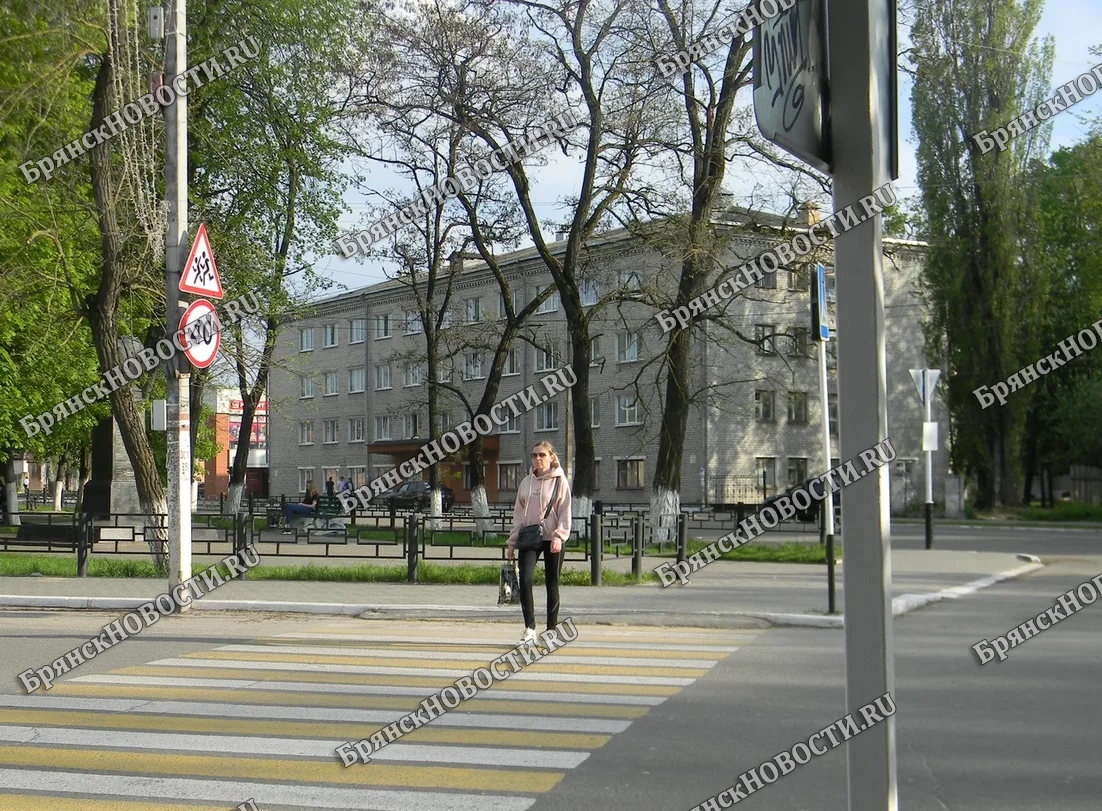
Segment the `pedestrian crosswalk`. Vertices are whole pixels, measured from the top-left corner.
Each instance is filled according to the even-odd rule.
[[[371,762],[344,767],[334,751],[341,743],[362,739],[416,708],[420,701],[508,651],[516,643],[512,627],[434,622],[363,621],[227,644],[99,674],[72,673],[47,693],[0,696],[0,811],[110,811],[231,809],[251,799],[258,809],[372,809],[378,811],[524,811],[631,723],[697,679],[760,632],[578,625],[578,638],[371,755]]]

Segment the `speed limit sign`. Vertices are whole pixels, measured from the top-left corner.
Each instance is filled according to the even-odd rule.
[[[199,299],[192,303],[182,316],[179,329],[183,332],[181,343],[184,347],[186,356],[194,367],[205,368],[213,363],[220,345],[220,325],[215,307],[212,303],[204,299]]]

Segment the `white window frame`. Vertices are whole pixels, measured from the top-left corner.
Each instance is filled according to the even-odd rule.
[[[348,370],[348,379],[349,393],[363,393],[366,389],[366,366],[358,366],[352,367]],[[359,380],[358,389],[355,378],[358,373]]]
[[[365,419],[362,417],[353,417],[348,419],[348,441],[351,443],[361,443],[365,441]]]
[[[337,444],[339,441],[339,419],[327,419],[323,421],[323,440],[322,444]]]
[[[483,320],[482,301],[482,297],[472,297],[464,300],[465,317],[467,324],[474,324],[479,323]]]
[[[380,441],[391,440],[391,417],[388,415],[377,415],[375,418],[374,431],[375,429],[375,440]],[[385,436],[379,429],[385,425]]]
[[[464,353],[464,380],[468,381],[485,379],[484,361],[482,353],[480,350]]]
[[[768,474],[765,483],[765,488],[776,487],[776,457],[755,457],[755,488],[762,485],[762,475],[763,470]],[[762,463],[771,463],[771,466],[767,464]]]
[[[324,377],[324,397],[335,396],[339,394],[339,374],[336,370],[325,372]]]
[[[558,402],[546,402],[536,407],[535,411],[536,415],[536,426],[533,432],[551,432],[559,430],[558,419]],[[552,426],[546,426],[548,414],[552,416]],[[543,423],[544,427],[539,426]]]
[[[419,418],[418,412],[408,412],[403,415],[403,439],[411,439],[415,436],[419,435],[422,429]]]
[[[534,372],[538,373],[554,371],[557,367],[557,355],[554,345],[544,349],[537,347],[534,350],[535,354],[534,365]]]
[[[755,390],[755,422],[776,423],[776,390]]]
[[[499,320],[505,320],[507,316],[505,305],[505,295],[499,292],[498,303],[498,316]],[[518,304],[519,294],[519,290],[515,288],[510,288],[510,295],[514,316],[520,308]]]
[[[756,353],[760,355],[776,355],[776,325],[764,324],[754,324],[755,335]]]
[[[403,317],[403,324],[404,334],[408,336],[413,335],[418,335],[423,333],[423,325],[421,319],[420,313],[416,312],[406,312]]]
[[[641,398],[635,395],[618,395],[616,401],[616,427],[635,426],[644,425],[644,417]],[[622,417],[628,415],[629,410],[635,412],[636,419],[633,421],[622,420]],[[630,409],[624,405],[624,401],[630,399],[634,400],[634,404]]]
[[[523,461],[515,460],[501,460],[497,462],[498,478],[498,491],[516,491],[526,474]],[[515,469],[515,481],[514,486],[508,486],[504,481],[503,473],[506,468]]]
[[[617,363],[622,364],[636,362],[639,360],[640,337],[638,332],[632,332],[628,333],[617,333]]]
[[[311,399],[315,396],[314,391],[314,382],[311,376],[300,376],[300,392],[299,399]]]
[[[315,467],[297,467],[298,475],[298,492],[303,495],[306,491],[307,483],[315,480],[314,473]]]
[[[807,480],[809,467],[808,463],[809,459],[806,457],[787,457],[788,467],[788,486],[794,486],[799,485]],[[794,463],[803,462],[803,476],[793,476],[793,471]]]
[[[392,382],[392,376],[391,365],[387,363],[375,365],[375,391],[382,391],[393,389]],[[386,385],[380,386],[381,378],[385,378]]]
[[[556,289],[535,311],[536,314],[546,314],[558,312],[560,307],[560,297],[559,293]],[[555,285],[536,285],[535,292],[534,298],[538,297],[543,291]]]
[[[323,348],[330,348],[339,346],[339,332],[336,322],[323,325]]]
[[[299,422],[299,446],[314,445],[312,425],[313,420],[304,420]]]
[[[353,484],[353,488],[357,489],[368,484],[366,472],[366,467],[362,465],[348,467],[349,478]]]
[[[502,409],[507,415],[507,421],[499,427],[498,434],[520,434],[520,423],[521,415],[513,414],[510,409]]]
[[[795,424],[801,425],[809,423],[809,402],[810,400],[808,392],[798,391],[790,391],[788,403],[788,422]],[[802,397],[803,407],[803,419],[798,419],[794,414],[798,410],[794,408],[794,403],[797,402],[799,397]]]
[[[502,373],[502,377],[521,375],[521,351],[517,348],[512,348],[508,352]]]
[[[367,320],[363,318],[349,319],[349,344],[355,344],[364,343],[366,339],[367,325]]]
[[[599,290],[596,280],[592,279],[583,279],[579,286],[580,303],[582,307],[595,306],[599,301]]]
[[[300,328],[299,333],[299,352],[305,352],[314,351],[314,330],[312,326],[308,328]]]
[[[404,388],[418,387],[423,385],[426,375],[425,363],[419,361],[418,363],[408,364],[404,366]]]
[[[600,427],[600,399],[599,395],[594,397],[590,397],[591,415],[591,427],[596,428]]]
[[[375,323],[374,336],[375,340],[383,340],[393,337],[393,330],[389,313],[375,315]]]

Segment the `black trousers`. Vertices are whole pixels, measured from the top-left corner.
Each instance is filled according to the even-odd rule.
[[[541,554],[544,556],[547,599],[547,628],[552,628],[558,624],[558,616],[560,605],[559,587],[560,575],[565,549],[557,553],[551,553],[551,541],[543,541],[540,550],[522,550],[517,552],[523,616],[526,628],[534,629],[536,624],[533,595],[533,586],[536,564]]]

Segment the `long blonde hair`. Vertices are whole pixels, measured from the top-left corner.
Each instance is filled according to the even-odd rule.
[[[533,451],[538,448],[545,448],[548,452],[550,458],[549,469],[561,466],[554,447],[549,441],[543,440],[532,446]]]

